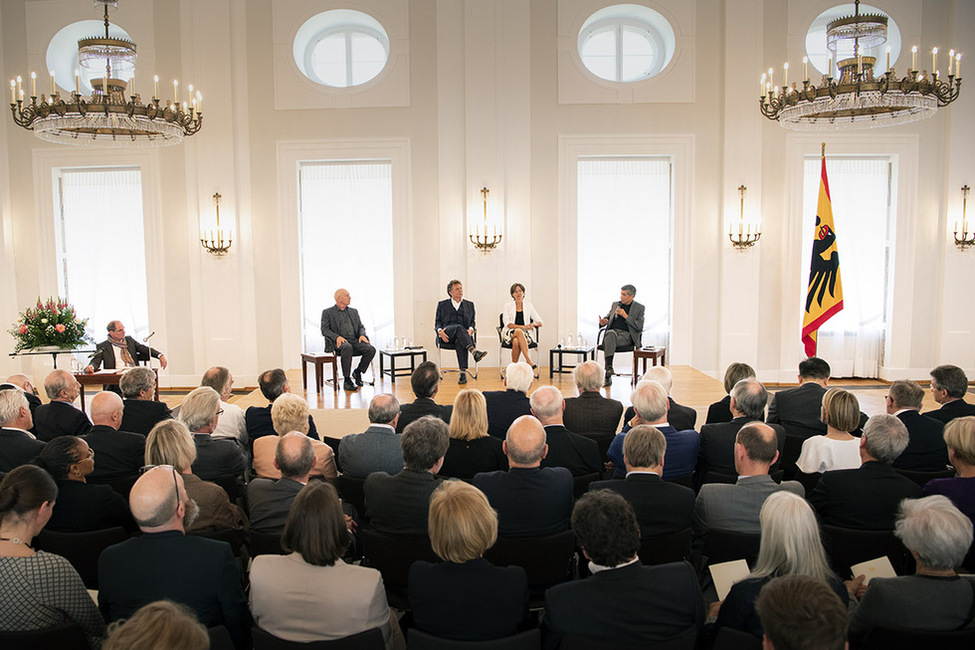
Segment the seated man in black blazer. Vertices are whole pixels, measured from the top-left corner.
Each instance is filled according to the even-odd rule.
[[[281,473],[281,478],[277,480],[261,478],[255,478],[248,483],[247,490],[250,525],[251,530],[262,533],[281,535],[294,498],[308,482],[317,461],[310,437],[297,432],[292,432],[280,437],[277,443],[274,464]]]
[[[103,391],[96,394],[92,399],[89,406],[92,420],[94,425],[87,435],[82,436],[97,457],[94,471],[87,477],[90,482],[108,482],[126,477],[135,477],[144,463],[146,436],[120,430],[124,407],[122,399],[115,393],[110,391]]]
[[[905,424],[910,438],[907,447],[893,462],[893,467],[906,470],[931,472],[944,471],[948,463],[947,447],[943,437],[944,425],[941,421],[919,414],[925,391],[916,382],[905,380],[896,380],[889,386],[886,401],[886,409],[888,414],[898,417]]]
[[[27,399],[22,390],[1,390],[0,395],[0,472],[8,472],[18,466],[28,463],[44,449],[45,443],[36,439],[29,431],[32,425],[32,417]]]
[[[449,424],[452,409],[452,405],[438,405],[434,400],[438,392],[441,378],[440,371],[436,364],[430,361],[426,361],[417,366],[411,376],[411,386],[416,399],[411,404],[404,404],[400,406],[400,415],[396,427],[396,433],[402,433],[406,425],[426,415],[431,415],[439,418]]]
[[[81,385],[70,372],[63,370],[54,370],[45,377],[44,387],[50,401],[33,411],[34,428],[37,438],[46,442],[63,435],[80,436],[88,432],[92,425],[85,413],[73,405],[74,401],[78,398]]]
[[[541,467],[566,467],[575,477],[601,472],[602,464],[598,448],[595,441],[567,430],[563,423],[564,400],[558,389],[552,386],[544,386],[535,390],[530,397],[531,412],[541,423],[545,429],[548,452],[541,462]]]
[[[825,435],[827,430],[826,426],[821,419],[822,400],[828,387],[831,369],[826,361],[817,357],[809,357],[800,362],[798,370],[799,386],[778,391],[773,396],[769,406],[767,423],[781,425],[789,435],[799,436],[805,439],[815,435]],[[861,412],[859,428],[852,435],[859,436],[868,416]]]
[[[206,482],[220,477],[231,476],[243,479],[245,465],[243,452],[234,438],[215,438],[210,435],[216,427],[220,412],[220,395],[212,388],[204,386],[195,389],[189,393],[180,406],[179,418],[190,431],[197,449],[197,457],[192,466],[192,473]]]
[[[155,373],[149,368],[138,366],[123,371],[119,385],[124,401],[123,418],[120,429],[146,436],[156,424],[164,420],[172,418],[171,412],[165,403],[154,400],[156,381]]]
[[[530,414],[531,409],[529,398],[527,394],[534,380],[534,372],[529,364],[523,362],[509,363],[505,370],[504,383],[506,390],[502,391],[487,391],[483,393],[485,398],[488,418],[488,433],[497,438],[504,439],[512,423],[521,416]]]
[[[268,435],[276,435],[272,422],[271,409],[274,401],[282,394],[290,391],[290,384],[283,369],[278,368],[263,372],[259,377],[259,386],[262,393],[269,403],[266,407],[251,406],[245,412],[245,420],[248,443],[252,451],[253,443],[257,438]],[[309,415],[309,425],[308,436],[316,440],[320,440],[313,418]]]
[[[952,365],[942,365],[937,367],[930,372],[931,379],[930,388],[935,401],[942,406],[939,409],[927,412],[922,415],[936,419],[946,424],[953,419],[958,417],[975,416],[975,404],[968,404],[964,399],[968,389],[968,380],[964,371],[959,367]]]
[[[594,361],[586,361],[575,368],[573,375],[579,396],[565,399],[564,422],[567,429],[598,441],[605,441],[604,449],[608,446],[619,429],[621,417],[624,410],[622,404],[617,400],[605,397],[601,393],[604,375],[603,367]]]
[[[686,562],[644,567],[637,555],[640,544],[638,523],[631,507],[621,495],[605,490],[585,494],[576,504],[572,516],[572,527],[593,575],[585,579],[560,584],[548,589],[545,596],[545,614],[542,625],[543,649],[556,649],[566,634],[608,642],[653,644],[691,629],[699,629],[704,621],[704,604],[694,569]]]

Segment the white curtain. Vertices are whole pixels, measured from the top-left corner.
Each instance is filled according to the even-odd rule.
[[[347,288],[371,341],[378,347],[390,344],[394,336],[394,299],[392,201],[392,165],[390,161],[342,162],[302,163],[299,176],[300,256],[302,300],[302,334],[305,351],[321,351],[324,346],[320,325],[322,309],[334,305],[334,291],[339,288]]]
[[[668,345],[671,316],[672,196],[672,164],[668,158],[627,157],[609,158],[579,158],[578,165],[578,240],[577,263],[578,285],[576,335],[581,334],[590,342],[595,342],[598,326],[598,316],[605,316],[612,302],[619,299],[620,286],[631,283],[637,290],[636,300],[646,306],[643,345]]]
[[[825,323],[819,331],[817,353],[831,365],[832,376],[875,378],[879,376],[885,326],[885,308],[888,285],[888,268],[890,237],[890,197],[893,190],[890,160],[878,157],[827,157],[827,171],[840,263],[844,309]],[[804,305],[820,181],[821,161],[818,157],[805,160],[804,171],[802,250],[804,263],[802,298]]]
[[[87,330],[97,342],[106,336],[105,326],[112,320],[122,320],[129,335],[136,337],[145,336],[149,328],[141,171],[137,168],[119,169],[64,169],[60,171],[60,201],[55,200],[56,237],[59,255],[59,290],[74,306],[80,317],[89,319]]]

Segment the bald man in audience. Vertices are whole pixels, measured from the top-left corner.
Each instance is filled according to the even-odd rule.
[[[251,530],[268,534],[280,534],[283,530],[292,503],[297,494],[308,482],[317,462],[311,439],[299,432],[291,432],[279,438],[276,446],[274,464],[281,474],[281,479],[254,478],[247,486],[247,491]]]
[[[94,470],[87,478],[93,482],[109,482],[123,478],[136,476],[144,463],[145,446],[146,438],[141,435],[120,430],[124,407],[122,399],[115,393],[110,391],[98,392],[91,400],[89,407],[93,424],[92,428],[83,438],[97,457]]]
[[[7,472],[20,465],[28,463],[44,449],[45,443],[36,439],[29,431],[33,423],[28,401],[24,393],[16,390],[0,390],[0,471]]]
[[[38,439],[46,442],[63,435],[82,436],[90,430],[92,424],[85,413],[73,405],[80,393],[81,386],[72,373],[64,370],[54,370],[45,377],[44,388],[51,401],[38,407],[33,413],[35,434]]]
[[[544,386],[535,390],[530,397],[531,412],[545,428],[548,452],[541,464],[542,467],[565,467],[575,476],[579,476],[601,472],[602,464],[597,444],[592,440],[567,430],[563,423],[564,400],[559,390],[552,386]]]
[[[545,428],[534,416],[526,415],[516,419],[508,429],[503,447],[509,462],[509,469],[476,474],[472,483],[482,491],[498,514],[498,534],[507,537],[541,537],[551,535],[568,529],[573,503],[573,481],[571,472],[563,467],[540,467],[541,463],[548,451]]]
[[[172,468],[156,467],[143,474],[132,488],[129,499],[130,509],[143,534],[105,549],[98,559],[99,592],[98,597],[99,606],[107,622],[128,618],[144,604],[164,599],[180,603],[191,609],[205,627],[225,625],[239,650],[248,647],[249,628],[252,622],[242,584],[241,572],[228,543],[183,533],[198,513],[198,506],[187,496],[182,477]]]
[[[40,399],[35,393],[31,378],[27,375],[22,373],[15,373],[7,378],[6,382],[0,384],[0,391],[16,388],[23,391],[28,400],[32,414],[36,409],[42,403]]]

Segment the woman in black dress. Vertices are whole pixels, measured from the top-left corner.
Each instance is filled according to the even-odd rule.
[[[454,402],[449,428],[450,442],[439,474],[446,477],[470,480],[477,473],[508,469],[507,459],[502,448],[502,441],[489,435],[486,402],[482,393],[475,389],[466,389],[459,392]]]

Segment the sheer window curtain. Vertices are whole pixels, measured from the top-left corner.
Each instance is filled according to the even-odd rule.
[[[319,324],[322,310],[334,304],[334,291],[339,288],[347,289],[373,344],[378,347],[390,344],[394,336],[394,300],[392,202],[392,163],[387,161],[351,162],[308,162],[301,165],[299,174],[300,256],[302,306],[302,333],[304,350],[321,351],[325,348]]]
[[[672,164],[668,158],[581,158],[578,162],[578,239],[577,262],[578,283],[576,331],[590,342],[595,342],[598,330],[598,318],[606,314],[612,302],[619,299],[619,288],[626,283],[637,287],[636,300],[646,306],[643,345],[668,345],[671,315],[672,195]]]
[[[827,170],[834,220],[837,236],[843,287],[844,309],[828,321],[819,331],[817,355],[829,361],[833,376],[875,378],[879,376],[886,320],[885,308],[887,291],[890,229],[891,164],[888,158],[857,158],[827,157]],[[818,157],[805,160],[804,168],[802,250],[805,267],[801,295],[804,302],[820,177],[820,161]]]
[[[122,320],[129,335],[136,337],[147,335],[149,325],[141,173],[138,168],[119,169],[65,169],[60,171],[60,198],[55,211],[57,243],[59,254],[59,292],[74,305],[80,317],[89,317],[88,331],[97,342],[106,338],[105,326],[112,320]]]

